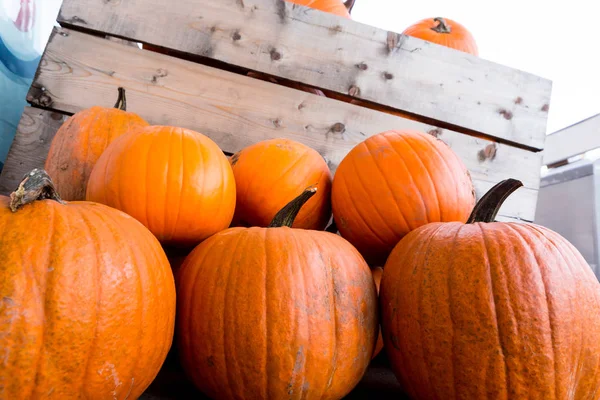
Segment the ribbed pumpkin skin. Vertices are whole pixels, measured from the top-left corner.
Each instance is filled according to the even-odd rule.
[[[391,254],[384,268],[380,298],[385,346],[396,376],[413,399],[598,399],[600,395],[600,285],[580,253],[561,236],[543,227],[514,223],[477,223],[473,224],[447,223],[428,225],[412,232],[401,241]]]
[[[51,200],[38,201],[24,206],[14,214],[9,210],[7,197],[0,197],[0,324],[0,398],[13,400],[37,398],[73,399],[78,398],[99,399],[138,398],[156,376],[172,343],[175,317],[175,284],[167,259],[158,242],[141,224],[125,214],[98,204],[75,202],[63,205]]]
[[[376,290],[370,270],[358,252],[344,239],[328,232],[283,228],[255,228],[232,228],[218,233],[197,246],[183,264],[177,276],[178,300],[178,343],[183,366],[197,386],[212,398],[227,399],[339,399],[349,392],[361,379],[370,361],[376,338],[378,319]]]
[[[316,9],[322,11],[330,13],[350,19],[351,17],[346,7],[341,0],[286,0],[290,2]]]
[[[451,48],[477,56],[479,54],[477,45],[473,36],[465,27],[457,22],[447,18],[442,18],[451,30],[451,33],[440,33],[431,29],[440,24],[432,18],[428,18],[417,22],[406,29],[403,34],[421,39]]]
[[[303,206],[293,224],[293,228],[297,228],[321,230],[325,228],[331,216],[331,193],[332,177],[327,163],[317,151],[301,143],[287,139],[272,139],[259,142],[245,148],[232,156],[230,160],[235,178],[237,198],[233,223],[237,226],[254,226],[267,227],[277,212],[306,188],[316,184],[318,192]]]
[[[148,126],[147,122],[135,113],[128,112],[113,108],[95,106],[78,112],[68,119],[59,129],[53,139],[50,148],[45,164],[45,169],[52,178],[56,188],[63,200],[71,201],[85,199],[87,181],[96,162],[106,148],[112,141],[132,128],[139,128]]]
[[[158,126],[153,126],[131,131],[114,141],[101,156],[93,170],[88,183],[87,200],[98,202],[121,210],[142,222],[162,243],[187,246],[196,244],[213,234],[228,227],[235,211],[235,181],[227,158],[211,139],[197,132],[182,128]]]
[[[341,162],[334,176],[332,188],[332,198],[333,214],[340,234],[354,245],[370,264],[383,265],[387,256],[402,237],[415,228],[433,222],[466,221],[475,203],[475,193],[469,173],[462,161],[446,144],[430,135],[416,131],[405,130],[384,132],[370,137],[353,148]]]

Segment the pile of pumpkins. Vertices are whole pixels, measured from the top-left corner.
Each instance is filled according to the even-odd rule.
[[[600,284],[579,252],[560,235],[535,224],[493,222],[504,200],[522,184],[514,179],[502,180],[477,202],[472,182],[463,161],[442,141],[421,131],[387,131],[368,137],[348,152],[333,175],[323,157],[309,146],[289,139],[268,139],[249,146],[228,158],[208,136],[186,128],[150,125],[138,115],[126,111],[125,92],[121,87],[115,108],[94,107],[80,111],[67,120],[54,137],[44,169],[30,171],[11,195],[0,200],[0,399],[43,398],[137,399],[155,378],[175,338],[183,368],[192,382],[208,396],[221,399],[343,398],[358,384],[373,357],[383,349],[403,389],[412,399],[480,399],[495,398],[597,399],[600,394]],[[186,256],[167,258],[173,248]]]

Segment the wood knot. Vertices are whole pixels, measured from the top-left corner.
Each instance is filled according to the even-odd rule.
[[[549,110],[549,104],[544,104],[541,109],[541,111],[546,112],[550,111]]]
[[[436,128],[429,130],[428,133],[429,134],[437,138],[442,135],[442,130],[439,128]]]
[[[38,97],[37,101],[40,106],[45,107],[49,107],[53,104],[53,100],[52,99],[48,94],[44,93],[43,93]]]
[[[233,32],[232,37],[233,41],[237,41],[241,40],[242,37],[240,33],[237,30]]]
[[[279,118],[275,118],[277,119],[271,120],[271,121],[274,127],[276,128],[280,128],[282,126],[282,122]]]
[[[275,49],[272,49],[270,52],[270,54],[271,60],[276,61],[280,60],[282,57],[281,53]]]
[[[360,93],[360,88],[355,85],[351,85],[348,91],[348,93],[349,95],[355,97],[359,95]]]
[[[393,79],[394,77],[394,75],[388,72],[384,72],[383,75],[384,79],[389,80]]]
[[[366,71],[368,69],[368,65],[366,63],[362,62],[358,64],[356,64],[356,66],[357,68],[362,71]]]
[[[334,26],[329,28],[330,32],[332,32],[334,34],[339,33],[343,31],[343,27],[340,25],[336,25]]]
[[[330,128],[331,132],[336,133],[344,133],[346,129],[345,130],[345,126],[343,123],[337,122],[339,123],[336,123]]]
[[[517,97],[514,101],[515,104],[522,104],[523,100],[523,98],[519,96],[520,97]]]
[[[510,111],[505,109],[501,109],[497,112],[501,115],[507,120],[511,120],[513,117],[513,113]]]
[[[478,152],[478,159],[480,162],[484,162],[486,160],[494,160],[496,156],[497,152],[497,145],[496,143],[492,143],[488,145],[483,149]]]

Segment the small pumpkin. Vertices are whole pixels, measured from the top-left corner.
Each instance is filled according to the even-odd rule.
[[[44,168],[52,178],[55,185],[61,197],[67,201],[84,200],[89,176],[96,162],[107,146],[116,138],[133,128],[145,127],[149,125],[145,120],[135,113],[126,111],[126,101],[125,88],[118,88],[119,96],[114,108],[96,106],[77,112],[66,121],[59,129],[52,140]]]
[[[0,347],[2,355],[0,365],[1,398],[14,400],[35,398],[86,399],[138,398],[155,378],[172,344],[175,319],[175,283],[166,256],[156,238],[136,220],[117,210],[93,202],[62,202],[45,170],[32,170],[10,197],[0,196]]]
[[[209,236],[229,226],[234,212],[236,194],[234,177],[227,158],[213,141],[205,135],[188,129],[164,126],[150,126],[129,131],[109,145],[96,164],[90,176],[87,189],[87,199],[111,206],[125,212],[142,222],[163,244],[178,246],[194,246]]]
[[[447,18],[436,17],[424,19],[408,27],[403,33],[405,35],[415,37],[477,56],[478,56],[478,48],[475,40],[471,33],[462,25],[457,22]]]
[[[383,269],[382,267],[376,267],[372,269],[372,273],[377,290],[379,296],[381,277],[382,277]],[[379,334],[373,354],[372,358],[374,358],[380,353],[384,346],[383,338],[382,333],[380,328]]]
[[[294,228],[323,230],[331,217],[331,190],[332,178],[330,170],[323,157],[315,149],[290,139],[277,138],[258,142],[245,148],[233,155],[230,159],[235,180],[237,197],[233,225],[267,227],[278,211],[298,195],[305,188],[314,184],[319,190],[303,207],[295,219]]]
[[[346,4],[340,0],[286,0],[290,2],[333,14],[350,19],[351,18],[350,11],[354,4],[354,0],[349,0]]]
[[[356,247],[371,265],[382,265],[391,251],[401,238],[413,229],[431,222],[466,221],[475,203],[475,192],[469,173],[461,159],[442,141],[428,134],[412,130],[388,131],[371,136],[353,148],[340,163],[333,180],[332,191],[333,215],[340,234]]]
[[[500,206],[510,193],[523,184],[510,178],[495,186],[479,201],[467,223],[454,222],[429,224],[413,231],[398,243],[385,264],[381,285],[380,299],[385,347],[393,370],[411,399],[481,399],[485,398],[592,399],[600,394],[600,284],[579,251],[560,235],[536,224],[493,222]]]
[[[228,399],[301,399],[341,399],[360,381],[370,361],[378,332],[378,312],[376,288],[368,266],[358,252],[344,238],[327,232],[291,228],[294,216],[315,191],[314,187],[306,190],[278,213],[269,227],[232,228],[219,232],[197,246],[184,262],[177,275],[178,304],[177,325],[178,345],[183,367],[197,387],[211,398]]]

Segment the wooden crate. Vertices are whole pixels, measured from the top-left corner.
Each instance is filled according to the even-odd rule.
[[[350,148],[369,136],[389,129],[411,128],[430,133],[447,143],[461,157],[472,175],[478,198],[498,181],[512,176],[525,184],[501,207],[499,219],[530,221],[534,219],[551,89],[551,81],[461,52],[278,0],[64,0],[58,19],[61,26],[53,31],[27,98],[28,103],[0,178],[0,195],[14,190],[22,176],[32,168],[43,166],[53,135],[70,114],[93,105],[113,106],[118,85],[127,89],[128,108],[153,124],[182,126],[202,132],[212,138],[225,152],[232,153],[258,141],[276,137],[288,137],[313,147],[324,156],[333,172]],[[392,378],[379,367],[372,368],[357,390],[376,387],[397,391]],[[329,98],[246,76],[252,70],[277,78],[280,83],[295,82],[323,90]],[[137,43],[152,45],[160,51],[141,50]],[[363,101],[362,105],[350,104],[352,99]],[[410,119],[393,114],[400,111]]]

